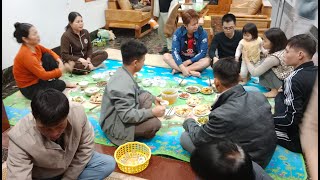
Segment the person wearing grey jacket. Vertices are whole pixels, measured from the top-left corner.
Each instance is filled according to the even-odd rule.
[[[106,87],[103,95],[100,118],[100,124],[102,129],[113,144],[119,145],[136,140],[138,138],[153,138],[161,126],[161,122],[157,117],[163,116],[165,112],[165,106],[161,106],[160,103],[161,99],[152,95],[147,91],[141,89],[135,81],[133,76],[135,73],[140,71],[144,64],[145,58],[145,54],[147,53],[147,49],[144,44],[135,40],[131,40],[121,45],[121,51],[123,62],[123,66],[119,68],[111,78]],[[151,108],[154,101],[155,107]]]
[[[181,136],[180,140],[183,148],[190,152],[202,144],[210,142],[220,138],[230,140],[238,144],[251,156],[253,161],[254,161],[264,168],[266,167],[271,159],[276,147],[277,140],[272,116],[271,107],[266,98],[261,93],[255,92],[246,92],[244,88],[239,84],[239,64],[235,61],[234,57],[228,57],[214,64],[213,69],[215,79],[214,80],[215,85],[220,94],[215,102],[212,106],[211,112],[209,115],[209,120],[206,124],[198,125],[192,116],[185,120],[183,124],[185,131]]]

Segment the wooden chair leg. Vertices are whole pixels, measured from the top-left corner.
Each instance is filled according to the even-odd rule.
[[[109,23],[106,23],[105,28],[106,29],[108,30],[109,28]]]
[[[135,38],[140,38],[141,36],[141,29],[143,28],[139,27],[136,27],[135,30]]]

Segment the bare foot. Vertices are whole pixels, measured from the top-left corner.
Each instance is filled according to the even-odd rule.
[[[88,65],[88,66],[90,70],[94,70],[95,69],[99,67],[95,67],[91,64]]]
[[[201,77],[201,73],[197,71],[190,71],[190,74],[195,77],[199,77],[200,78]]]
[[[270,89],[272,90],[266,93],[262,93],[268,98],[272,98],[276,97],[277,93],[278,95],[278,90],[276,89]]]
[[[66,84],[66,88],[74,88],[78,86],[74,83],[69,82],[65,82]]]

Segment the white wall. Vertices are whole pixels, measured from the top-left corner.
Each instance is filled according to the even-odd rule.
[[[64,27],[68,24],[68,14],[72,11],[77,11],[82,15],[84,22],[85,29],[91,32],[105,25],[105,20],[104,11],[107,6],[107,0],[98,0],[86,3],[84,0],[2,0],[2,70],[13,65],[13,60],[21,44],[18,44],[13,36],[15,22],[27,22],[32,24],[36,27],[40,34],[41,44],[50,49],[60,46],[60,38],[64,31]]]

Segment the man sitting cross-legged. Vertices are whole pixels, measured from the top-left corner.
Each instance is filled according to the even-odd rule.
[[[200,145],[219,138],[229,139],[238,144],[251,156],[253,161],[254,161],[264,168],[266,167],[271,159],[276,147],[276,137],[271,109],[271,107],[265,96],[261,93],[257,92],[246,92],[242,85],[238,84],[239,80],[239,64],[233,56],[228,58],[222,58],[213,65],[214,81],[216,88],[220,94],[211,108],[211,112],[209,115],[209,121],[205,124],[201,126],[197,124],[192,116],[184,121],[183,126],[186,132],[183,133],[180,139],[182,147],[188,151],[191,152]]]
[[[172,74],[177,72],[181,72],[185,76],[194,76],[199,77],[202,75],[199,73],[210,65],[210,59],[206,56],[208,48],[208,37],[207,33],[199,24],[199,16],[195,10],[190,9],[182,12],[183,25],[176,30],[173,36],[172,41],[172,54],[165,53],[163,57],[165,62],[173,69]]]
[[[124,43],[121,47],[121,51],[123,62],[123,66],[119,68],[111,78],[105,89],[103,97],[100,118],[100,124],[102,129],[113,143],[117,145],[132,141],[140,137],[147,138],[153,138],[161,126],[161,122],[157,117],[163,116],[165,112],[165,107],[160,105],[161,98],[153,96],[148,92],[141,89],[135,81],[133,76],[135,73],[140,71],[144,64],[147,49],[145,45],[135,40],[131,40]],[[152,103],[154,102],[156,106],[152,108]]]
[[[7,164],[8,170],[7,179],[12,179],[16,180],[25,179],[57,180],[64,179],[103,179],[113,172],[116,163],[113,157],[95,152],[94,149],[94,132],[92,127],[86,116],[84,109],[80,104],[74,103],[69,104],[68,98],[61,92],[55,89],[50,88],[43,91],[39,91],[34,97],[31,102],[32,113],[20,120],[9,132],[9,144]]]

